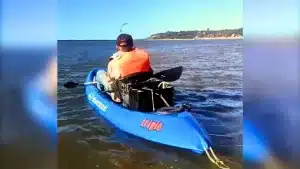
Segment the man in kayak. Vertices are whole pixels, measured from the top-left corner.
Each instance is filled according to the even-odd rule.
[[[109,59],[107,73],[99,72],[97,73],[96,80],[102,84],[105,91],[114,91],[110,93],[112,99],[116,102],[121,102],[120,93],[119,95],[120,90],[115,88],[115,81],[120,80],[124,82],[132,80],[136,80],[141,81],[148,79],[153,73],[150,62],[150,56],[145,50],[141,49],[135,47],[132,36],[128,34],[120,34],[117,38],[116,42],[116,46],[117,52],[112,55]],[[97,86],[100,88],[100,85]]]

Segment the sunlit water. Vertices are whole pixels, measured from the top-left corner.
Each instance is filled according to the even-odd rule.
[[[66,89],[61,85],[68,81],[84,82],[88,72],[92,69],[98,67],[106,67],[108,58],[115,50],[115,41],[58,41],[58,61],[59,65],[58,80],[58,114],[59,136],[59,149],[58,160],[60,168],[80,169],[101,168],[114,169],[112,168],[137,169],[152,168],[197,169],[214,168],[205,155],[200,155],[151,143],[125,134],[109,125],[90,108],[86,101],[84,93],[84,86],[72,89]],[[150,53],[152,66],[155,72],[180,65],[184,67],[184,71],[180,79],[172,84],[176,87],[175,99],[176,103],[189,103],[193,106],[192,113],[208,132],[216,152],[224,162],[232,168],[242,168],[242,121],[243,107],[242,103],[243,71],[243,40],[207,40],[203,41],[137,41],[135,46],[147,49]]]

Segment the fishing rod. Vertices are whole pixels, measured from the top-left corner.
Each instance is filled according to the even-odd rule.
[[[123,33],[123,30],[122,30],[124,26],[128,24],[129,23],[123,23],[120,28],[120,33]]]

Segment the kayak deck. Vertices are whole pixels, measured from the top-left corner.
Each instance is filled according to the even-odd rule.
[[[177,113],[169,114],[161,114],[157,112],[150,113],[146,113],[135,111],[130,110],[123,107],[123,106],[112,101],[111,100],[108,95],[101,91],[94,85],[87,85],[85,91],[89,104],[93,107],[97,114],[103,117],[110,122],[116,127],[123,131],[141,138],[157,143],[180,148],[186,149],[202,154],[211,146],[211,143],[206,132],[200,125],[197,121],[189,112],[185,111]],[[104,71],[104,69],[94,69],[87,75],[86,83],[92,83],[97,71]]]

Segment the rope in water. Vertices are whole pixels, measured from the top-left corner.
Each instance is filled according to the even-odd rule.
[[[209,146],[209,150],[208,152],[205,148],[205,150],[206,154],[211,162],[217,165],[219,168],[224,169],[230,169],[229,166],[225,165],[224,162],[219,159],[215,154],[212,148],[210,147]],[[210,151],[213,157],[213,159],[210,155],[209,152]]]
[[[225,165],[224,162],[219,159],[215,154],[212,148],[210,147],[209,146],[207,150],[202,144],[204,151],[205,149],[205,152],[210,161],[215,164],[221,169],[230,169],[229,166]]]

